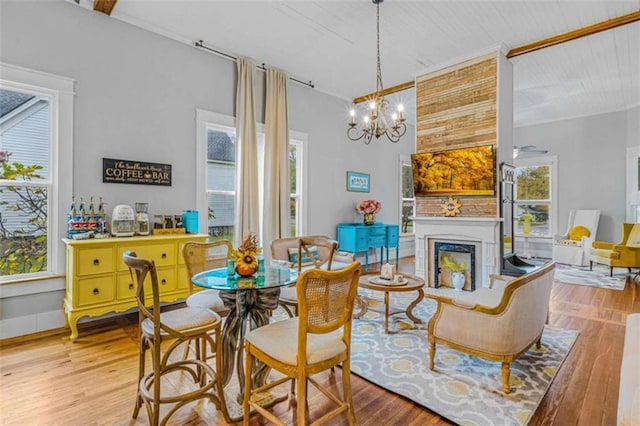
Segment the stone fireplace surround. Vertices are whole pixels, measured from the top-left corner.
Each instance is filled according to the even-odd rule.
[[[434,287],[433,247],[434,241],[445,241],[464,244],[476,244],[476,267],[475,274],[476,278],[475,287],[488,286],[491,274],[500,274],[501,257],[500,234],[500,228],[501,218],[485,217],[414,217],[415,235],[415,274],[425,279],[428,286]]]

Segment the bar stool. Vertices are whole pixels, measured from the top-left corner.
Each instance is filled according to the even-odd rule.
[[[132,281],[137,283],[136,294],[139,312],[139,357],[138,390],[132,418],[137,418],[141,406],[145,404],[150,425],[165,424],[175,412],[185,405],[201,399],[208,399],[222,412],[226,421],[230,422],[225,400],[223,387],[217,375],[216,371],[220,371],[222,364],[220,357],[216,357],[216,370],[205,362],[207,346],[219,353],[221,320],[219,315],[205,308],[187,307],[161,313],[157,274],[154,261],[135,257],[135,253],[127,251],[123,255],[123,261],[129,268]],[[182,344],[188,345],[191,341],[195,342],[197,357],[175,361],[171,360],[172,352]],[[168,392],[169,388],[161,386],[163,379],[168,380],[169,376],[181,378],[180,391]],[[151,292],[152,302],[148,307],[145,300],[145,282],[147,276],[151,277]],[[152,368],[147,373],[145,363],[147,350],[151,352]],[[161,417],[160,408],[162,404],[173,404],[169,411]],[[168,348],[162,351],[162,342],[171,342]],[[191,389],[182,393],[182,388],[186,382]]]

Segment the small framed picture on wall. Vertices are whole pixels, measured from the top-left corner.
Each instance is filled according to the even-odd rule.
[[[347,171],[347,191],[356,192],[370,192],[370,176],[369,174],[350,171]]]

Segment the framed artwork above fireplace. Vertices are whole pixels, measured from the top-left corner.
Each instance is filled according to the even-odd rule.
[[[493,145],[479,146],[411,154],[415,197],[472,196],[494,196],[496,192],[496,170],[495,155]]]

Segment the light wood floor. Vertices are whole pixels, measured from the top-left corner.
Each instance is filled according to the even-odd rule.
[[[117,425],[146,423],[146,414],[142,410],[137,422],[130,420],[136,391],[137,364],[136,315],[126,315],[80,324],[80,338],[74,343],[69,343],[67,331],[0,342],[0,425]],[[577,285],[555,284],[552,292],[550,324],[578,330],[580,336],[531,421],[530,425],[615,425],[616,419],[620,366],[627,313],[640,312],[640,295],[633,301],[632,283],[628,283],[624,291],[609,290]],[[451,423],[430,411],[353,375],[352,382],[356,417],[359,425],[447,425]],[[226,424],[211,405],[203,405],[177,413],[175,424]],[[317,418],[329,405],[312,389],[309,396],[312,418]],[[273,409],[291,424],[296,412],[284,402]],[[414,270],[413,258],[401,259],[401,271],[410,272]],[[340,383],[340,369],[333,376],[325,374],[320,377],[326,383]],[[252,425],[265,423],[253,417]],[[331,424],[347,424],[343,419]]]

